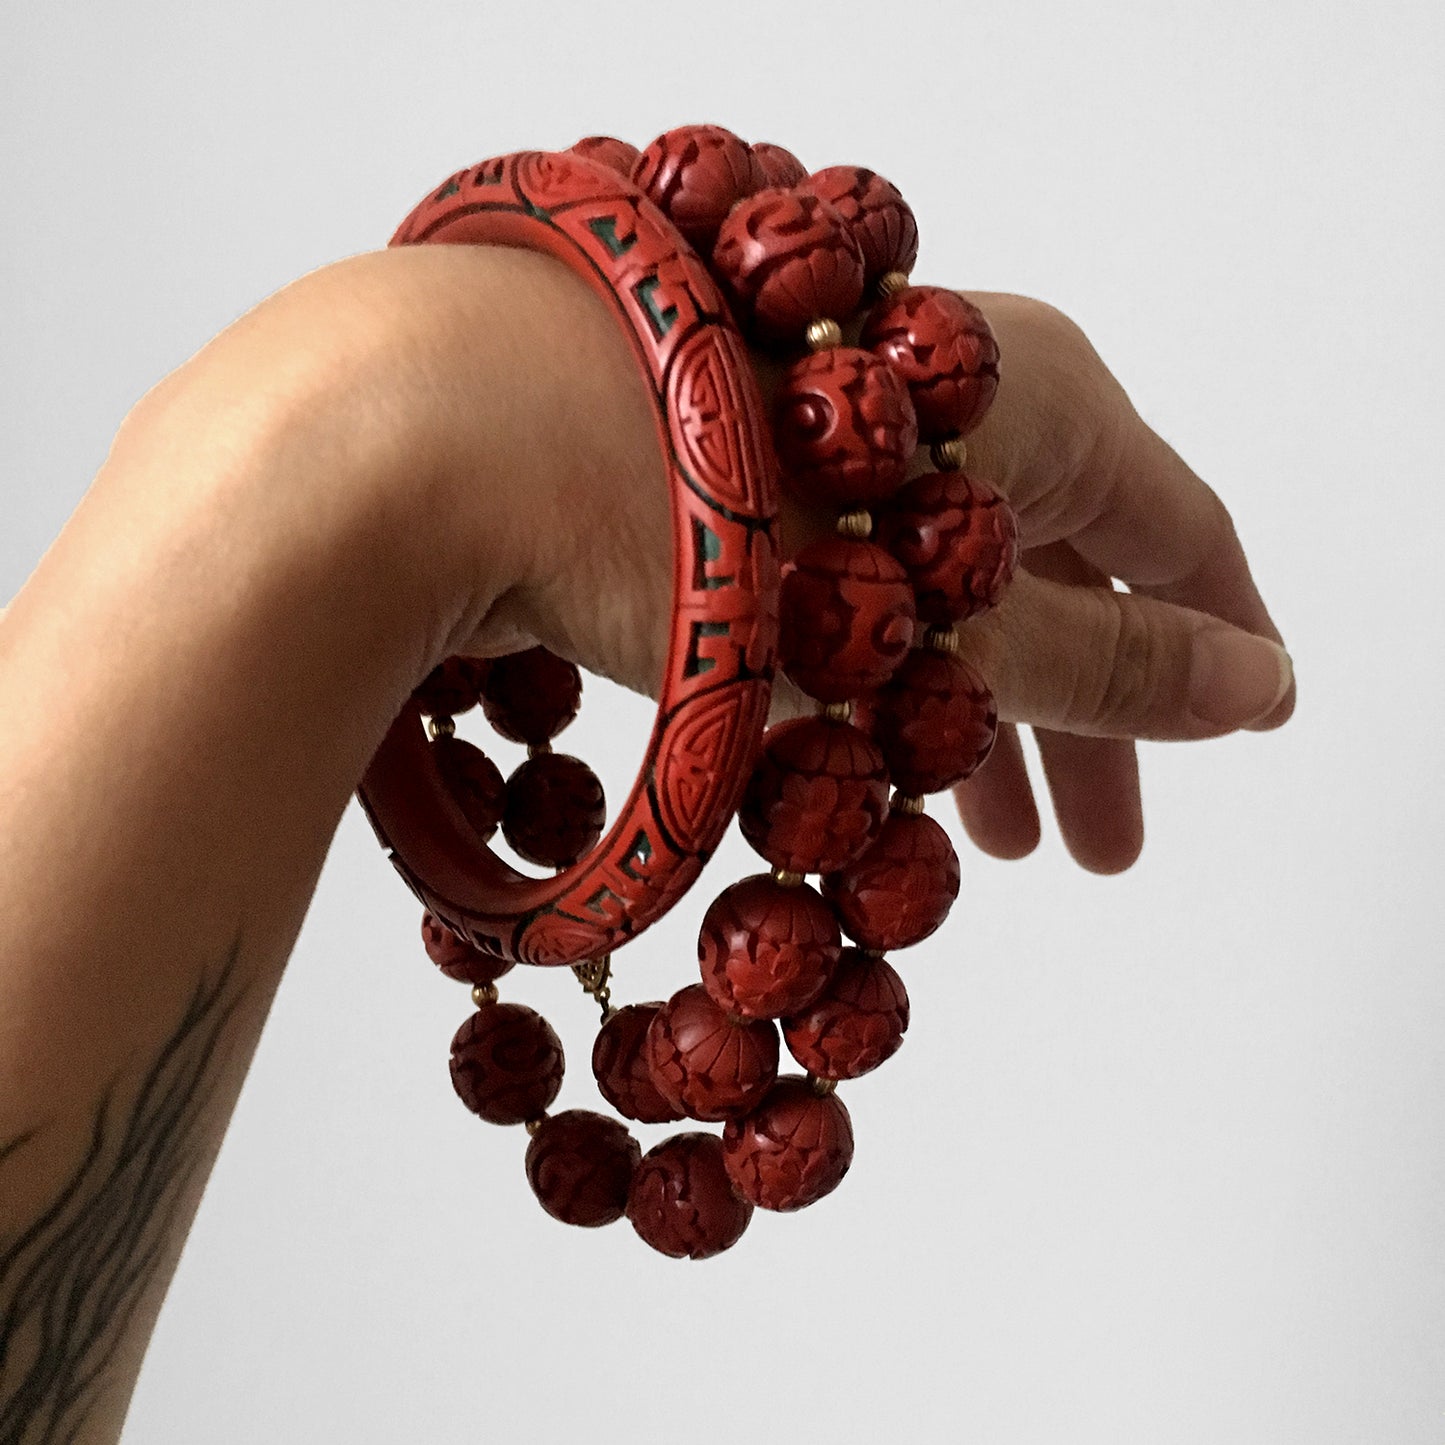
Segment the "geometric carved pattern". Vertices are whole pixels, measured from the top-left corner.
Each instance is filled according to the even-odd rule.
[[[379,747],[357,792],[364,811],[402,878],[432,914],[479,949],[513,960],[551,965],[576,963],[609,951],[657,920],[686,891],[721,838],[740,797],[765,724],[775,655],[778,611],[777,470],[757,382],[725,302],[700,260],[660,211],[626,177],[565,153],[522,152],[481,162],[447,177],[401,222],[389,244],[514,244],[556,256],[585,280],[627,328],[650,391],[672,495],[674,550],[674,631],[656,719],[637,781],[603,839],[583,860],[552,878],[527,879],[481,844],[438,775],[416,705],[409,700]]]

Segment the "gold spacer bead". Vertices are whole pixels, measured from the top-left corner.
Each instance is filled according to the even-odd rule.
[[[529,1136],[535,1136],[538,1132],[548,1117],[545,1113],[543,1115],[526,1121],[524,1126]]]
[[[455,733],[455,720],[449,716],[439,716],[431,719],[428,726],[430,737],[434,740],[440,737],[453,737]]]
[[[808,324],[805,334],[806,343],[813,352],[840,346],[842,341],[842,331],[838,322],[830,318],[818,318]]]
[[[920,797],[896,793],[890,805],[891,810],[913,815],[921,814],[924,810],[924,799]]]
[[[931,625],[924,634],[923,645],[927,649],[949,654],[957,653],[959,643],[957,629],[951,626]]]
[[[908,287],[911,283],[907,273],[900,271],[891,271],[884,274],[877,282],[877,290],[880,297],[885,299]]]
[[[476,1007],[480,1008],[496,1004],[499,998],[499,992],[495,983],[476,984],[471,991],[471,998]]]
[[[860,952],[865,956],[871,959],[881,959],[885,957],[885,951],[878,949],[861,949]]]
[[[551,753],[552,749],[550,741],[545,741],[540,744],[528,744],[527,749],[528,758],[532,758]]]
[[[772,879],[783,887],[799,887],[805,882],[805,874],[774,867],[772,871]]]
[[[940,442],[934,442],[930,449],[930,455],[935,468],[946,471],[960,470],[965,464],[967,457],[967,445],[961,437],[953,437]]]
[[[820,716],[831,722],[850,722],[853,714],[853,703],[849,701],[827,703],[820,708]]]
[[[820,1078],[810,1073],[807,1077],[809,1086],[813,1093],[820,1097],[825,1097],[835,1092],[837,1085],[836,1080]]]
[[[840,515],[835,526],[839,535],[856,540],[865,540],[870,537],[873,529],[873,520],[871,514],[865,509],[855,509]]]

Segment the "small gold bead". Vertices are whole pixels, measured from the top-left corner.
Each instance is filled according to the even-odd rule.
[[[878,949],[861,949],[860,952],[865,956],[872,959],[881,959],[885,957],[885,951]]]
[[[915,815],[920,814],[924,811],[924,799],[920,797],[895,793],[890,806],[892,811]]]
[[[850,722],[853,714],[853,705],[851,701],[826,703],[820,710],[820,715],[829,721],[838,722]]]
[[[545,741],[539,744],[528,744],[527,749],[528,758],[532,758],[551,753],[552,749],[550,741]]]
[[[455,733],[455,720],[449,716],[439,716],[431,719],[429,725],[430,736],[434,740],[440,737],[453,737]]]
[[[952,654],[957,652],[959,643],[958,633],[953,626],[931,625],[924,634],[923,646],[928,649],[944,653]]]
[[[546,1114],[526,1121],[524,1126],[529,1136],[535,1136],[538,1132],[547,1118]]]
[[[836,525],[836,530],[842,536],[856,540],[866,540],[871,536],[873,525],[871,514],[865,509],[855,509],[839,515]]]
[[[778,868],[774,868],[771,873],[775,882],[784,887],[799,887],[806,881],[804,874]]]
[[[499,993],[495,983],[476,984],[471,991],[471,997],[475,1006],[480,1008],[492,1005],[498,1001]]]
[[[890,271],[882,276],[877,283],[877,289],[879,296],[886,299],[909,286],[910,282],[908,274],[901,271]]]
[[[820,1078],[810,1073],[807,1077],[809,1086],[814,1094],[820,1097],[825,1097],[834,1093],[837,1085],[835,1080]]]
[[[967,445],[961,437],[953,437],[943,441],[933,443],[930,450],[931,459],[936,469],[947,471],[959,470],[964,466],[967,456]]]
[[[839,346],[842,340],[842,331],[838,322],[830,318],[819,318],[810,322],[806,330],[805,336],[808,347],[815,352]]]

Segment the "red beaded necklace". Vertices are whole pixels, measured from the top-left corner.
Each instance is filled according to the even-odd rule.
[[[485,1121],[528,1127],[527,1176],[544,1209],[566,1223],[596,1227],[626,1215],[645,1242],[669,1256],[703,1258],[732,1246],[757,1207],[797,1210],[835,1189],[852,1162],[853,1127],[835,1086],[873,1070],[900,1047],[910,1012],[905,984],[885,956],[933,934],[959,892],[959,864],[945,831],[923,811],[923,797],[970,776],[992,749],[997,715],[987,684],[957,654],[956,624],[997,603],[1018,559],[1017,524],[1005,500],[963,471],[966,435],[985,414],[998,385],[998,349],[982,313],[952,290],[908,283],[919,240],[913,214],[894,186],[873,171],[839,165],[811,175],[781,146],[749,143],[715,125],[668,131],[641,152],[612,137],[588,137],[564,153],[519,152],[458,171],[411,212],[390,243],[507,243],[543,249],[571,266],[608,301],[629,333],[655,399],[675,518],[673,632],[657,721],[638,780],[606,838],[602,784],[584,763],[550,748],[579,708],[579,670],[541,648],[491,661],[452,657],[425,679],[378,751],[357,794],[393,864],[424,905],[424,947],[446,976],[471,984],[475,1010],[451,1043],[455,1091]],[[691,885],[732,818],[771,868],[726,887],[704,914],[699,939],[700,979],[663,1002],[611,1005],[611,954],[663,914]],[[601,1096],[630,1120],[722,1123],[674,1135],[645,1154],[623,1123],[587,1109],[547,1114],[562,1084],[563,1047],[539,1013],[498,999],[497,983],[517,962],[571,965],[604,1014],[591,1059]],[[837,531],[777,567],[776,478],[800,501],[837,510]],[[455,736],[455,716],[479,704],[497,733],[528,746],[529,758],[506,780],[480,749]],[[763,729],[775,663],[818,705],[818,713]],[[743,339],[789,361],[767,418]],[[499,828],[519,857],[559,872],[528,879],[485,846]],[[905,480],[918,444],[929,447],[934,470]],[[779,1075],[780,1036],[804,1073]]]

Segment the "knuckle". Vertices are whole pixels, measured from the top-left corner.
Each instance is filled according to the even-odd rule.
[[[1077,690],[1073,703],[1079,714],[1074,721],[1100,731],[1135,734],[1148,729],[1150,720],[1166,705],[1174,689],[1167,640],[1149,612],[1131,602],[1126,595],[1100,592],[1097,596],[1098,617],[1094,628],[1094,645],[1088,650],[1093,664],[1084,670],[1084,685]]]

